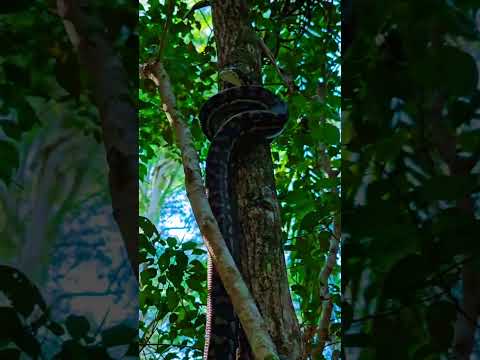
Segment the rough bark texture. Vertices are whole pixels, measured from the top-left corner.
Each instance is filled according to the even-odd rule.
[[[285,359],[300,359],[303,349],[299,325],[294,310],[289,289],[282,242],[280,210],[276,195],[270,150],[267,146],[244,143],[239,150],[235,168],[239,171],[235,174],[234,186],[239,200],[239,221],[244,241],[240,244],[241,260],[241,272],[263,316],[270,334],[277,348],[278,354]]]
[[[299,325],[294,310],[289,290],[281,236],[280,210],[276,196],[270,149],[266,144],[253,144],[249,141],[240,144],[235,161],[234,187],[238,202],[239,221],[245,243],[240,243],[241,259],[241,272],[263,316],[280,356],[284,359],[299,359],[302,353],[303,347]],[[248,8],[244,0],[213,1],[213,21],[220,69],[226,65],[238,60],[238,58],[232,59],[240,52],[246,53],[245,60],[253,78],[260,79],[261,59],[259,46],[248,45],[243,40],[246,33],[251,30],[247,16]],[[240,359],[250,359],[251,355],[246,343],[242,341]]]
[[[243,40],[252,29],[248,20],[248,7],[245,0],[228,0],[226,1],[218,0],[213,2],[212,7],[212,13],[219,69],[238,60],[238,53],[243,54],[243,59],[242,63],[250,70],[250,76],[260,82],[261,58],[260,48],[252,44],[250,46]]]

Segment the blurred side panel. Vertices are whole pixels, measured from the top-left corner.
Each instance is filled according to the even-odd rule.
[[[113,0],[104,2],[50,1],[23,1],[3,2],[0,6],[0,181],[0,322],[9,325],[0,329],[0,359],[39,358],[54,359],[134,359],[138,358],[138,267],[134,265],[138,234],[138,126],[136,102],[138,87],[138,2]]]
[[[480,265],[478,259],[479,210],[478,206],[480,141],[479,132],[480,97],[478,72],[480,57],[480,47],[478,3],[471,1],[383,1],[360,0],[343,2],[342,43],[343,66],[342,71],[342,206],[343,240],[342,265],[343,309],[342,314],[344,359],[477,359],[479,355]]]

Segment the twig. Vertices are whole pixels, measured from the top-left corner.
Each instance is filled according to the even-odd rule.
[[[273,54],[266,44],[265,43],[260,37],[258,37],[258,41],[260,46],[262,50],[276,70],[282,80],[285,84],[287,86],[289,95],[293,95],[295,92],[295,86],[290,76],[285,75],[277,64],[276,60]]]
[[[159,48],[157,53],[157,57],[158,59],[162,59],[166,43],[166,40],[168,36],[168,31],[172,21],[174,8],[175,8],[175,1],[173,0],[169,0],[168,7],[168,11],[167,16],[162,33],[159,44]]]

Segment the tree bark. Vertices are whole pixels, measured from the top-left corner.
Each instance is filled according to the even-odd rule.
[[[253,143],[246,141],[239,145],[234,162],[233,186],[238,203],[238,218],[243,241],[240,245],[241,261],[241,272],[258,306],[279,354],[284,359],[300,359],[303,349],[303,344],[299,325],[295,314],[289,289],[282,242],[280,211],[276,195],[271,154],[269,145]],[[251,71],[249,75],[260,83],[261,51],[259,47],[244,43],[245,34],[252,31],[248,17],[248,7],[245,0],[233,0],[221,1],[213,1],[212,12],[218,59],[219,69],[239,59],[232,59],[233,52],[241,51],[248,54],[245,58],[251,62],[243,64]],[[251,353],[245,341],[241,341],[240,359],[251,359]]]
[[[286,267],[283,250],[280,211],[276,194],[270,150],[268,146],[261,145],[244,144],[239,148],[237,160],[235,164],[234,187],[238,200],[239,220],[244,242],[240,244],[241,272],[258,306],[277,349],[278,354],[284,359],[300,359],[303,352],[303,344],[299,325],[294,310],[289,288]],[[249,359],[245,354],[241,359]]]

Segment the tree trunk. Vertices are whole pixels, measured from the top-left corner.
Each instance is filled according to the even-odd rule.
[[[70,0],[57,0],[58,13],[62,17],[67,34],[78,55],[80,62],[85,68],[91,80],[91,88],[95,102],[100,114],[103,138],[109,170],[109,182],[112,201],[113,215],[119,227],[126,249],[132,270],[138,280],[138,258],[137,253],[138,229],[138,120],[136,108],[131,100],[128,79],[121,60],[114,52],[113,47],[101,30],[105,28],[94,15],[87,12],[88,2],[83,4]],[[90,24],[97,24],[96,28]]]
[[[280,210],[276,196],[271,154],[269,145],[244,142],[238,145],[234,162],[233,187],[238,203],[238,218],[243,241],[240,245],[241,263],[241,272],[260,310],[280,356],[284,359],[300,359],[303,347],[299,324],[295,314],[289,289],[282,242]],[[261,56],[259,47],[241,40],[252,30],[247,16],[248,10],[245,0],[229,0],[225,1],[214,1],[212,10],[219,69],[234,62],[238,62],[238,58],[234,58],[234,52],[246,53],[244,66],[250,71],[249,77],[260,83]],[[241,345],[240,360],[252,358],[247,342],[242,339]]]

